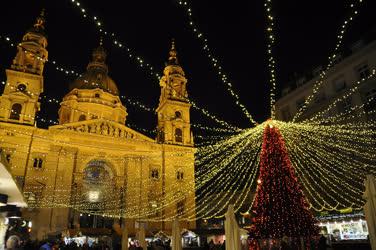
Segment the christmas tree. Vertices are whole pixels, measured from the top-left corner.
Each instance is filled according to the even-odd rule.
[[[262,239],[289,237],[308,237],[317,235],[318,229],[315,218],[310,210],[292,166],[286,148],[285,143],[279,130],[270,123],[265,128],[263,137],[263,141],[260,159],[260,170],[258,183],[255,200],[252,209],[254,216],[251,233],[255,238]]]

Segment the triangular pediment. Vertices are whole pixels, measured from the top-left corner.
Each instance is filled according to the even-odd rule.
[[[68,123],[61,125],[50,126],[49,129],[54,130],[65,130],[74,131],[80,133],[85,133],[98,135],[118,138],[143,140],[151,142],[155,142],[155,140],[148,137],[124,125],[115,122],[102,119],[94,119],[90,120]]]

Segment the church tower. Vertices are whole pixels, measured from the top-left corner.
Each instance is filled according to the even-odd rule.
[[[186,87],[187,81],[185,74],[181,66],[179,65],[174,41],[173,39],[169,55],[168,61],[164,70],[162,78],[160,80],[161,93],[159,103],[157,110],[158,116],[158,127],[157,142],[162,143],[173,144],[187,146],[193,146],[193,136],[190,127],[190,109],[191,105],[188,101],[188,95]]]
[[[1,121],[31,125],[35,125],[35,120],[36,112],[40,110],[39,96],[43,91],[43,73],[44,65],[48,57],[48,53],[46,49],[47,45],[47,39],[45,33],[45,26],[44,10],[42,12],[31,29],[30,28],[23,37],[21,42],[17,46],[17,52],[10,69],[6,70],[7,81],[3,93],[0,98],[0,121]]]

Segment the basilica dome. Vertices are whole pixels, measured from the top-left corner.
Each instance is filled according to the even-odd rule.
[[[102,46],[100,46],[94,50],[92,57],[92,61],[88,64],[86,72],[84,73],[70,84],[69,88],[70,90],[77,89],[93,89],[98,88],[103,90],[114,95],[119,95],[119,92],[115,82],[108,75],[108,68],[105,62],[106,57],[106,53]]]

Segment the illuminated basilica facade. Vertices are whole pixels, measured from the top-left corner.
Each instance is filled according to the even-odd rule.
[[[32,237],[41,239],[51,232],[60,232],[68,230],[100,230],[122,217],[127,218],[125,224],[129,234],[135,234],[140,221],[149,231],[170,230],[171,221],[162,222],[161,218],[171,218],[176,216],[189,217],[193,220],[181,222],[183,228],[195,228],[194,211],[195,204],[194,187],[194,150],[193,138],[190,127],[190,105],[186,100],[187,95],[185,74],[178,62],[174,43],[169,53],[168,61],[160,81],[161,93],[157,113],[158,117],[157,138],[150,138],[125,126],[127,115],[126,107],[121,102],[115,81],[110,78],[106,61],[106,52],[101,45],[93,51],[92,58],[83,74],[70,84],[70,88],[59,105],[59,124],[45,129],[36,127],[37,113],[40,109],[40,96],[43,92],[44,80],[43,73],[44,65],[48,58],[47,43],[44,26],[44,18],[42,14],[31,29],[27,31],[18,45],[16,55],[10,68],[6,70],[7,81],[0,99],[0,145],[12,167],[12,174],[21,186],[30,208],[23,210],[23,216],[33,221]],[[100,214],[112,216],[111,220],[100,215]]]

